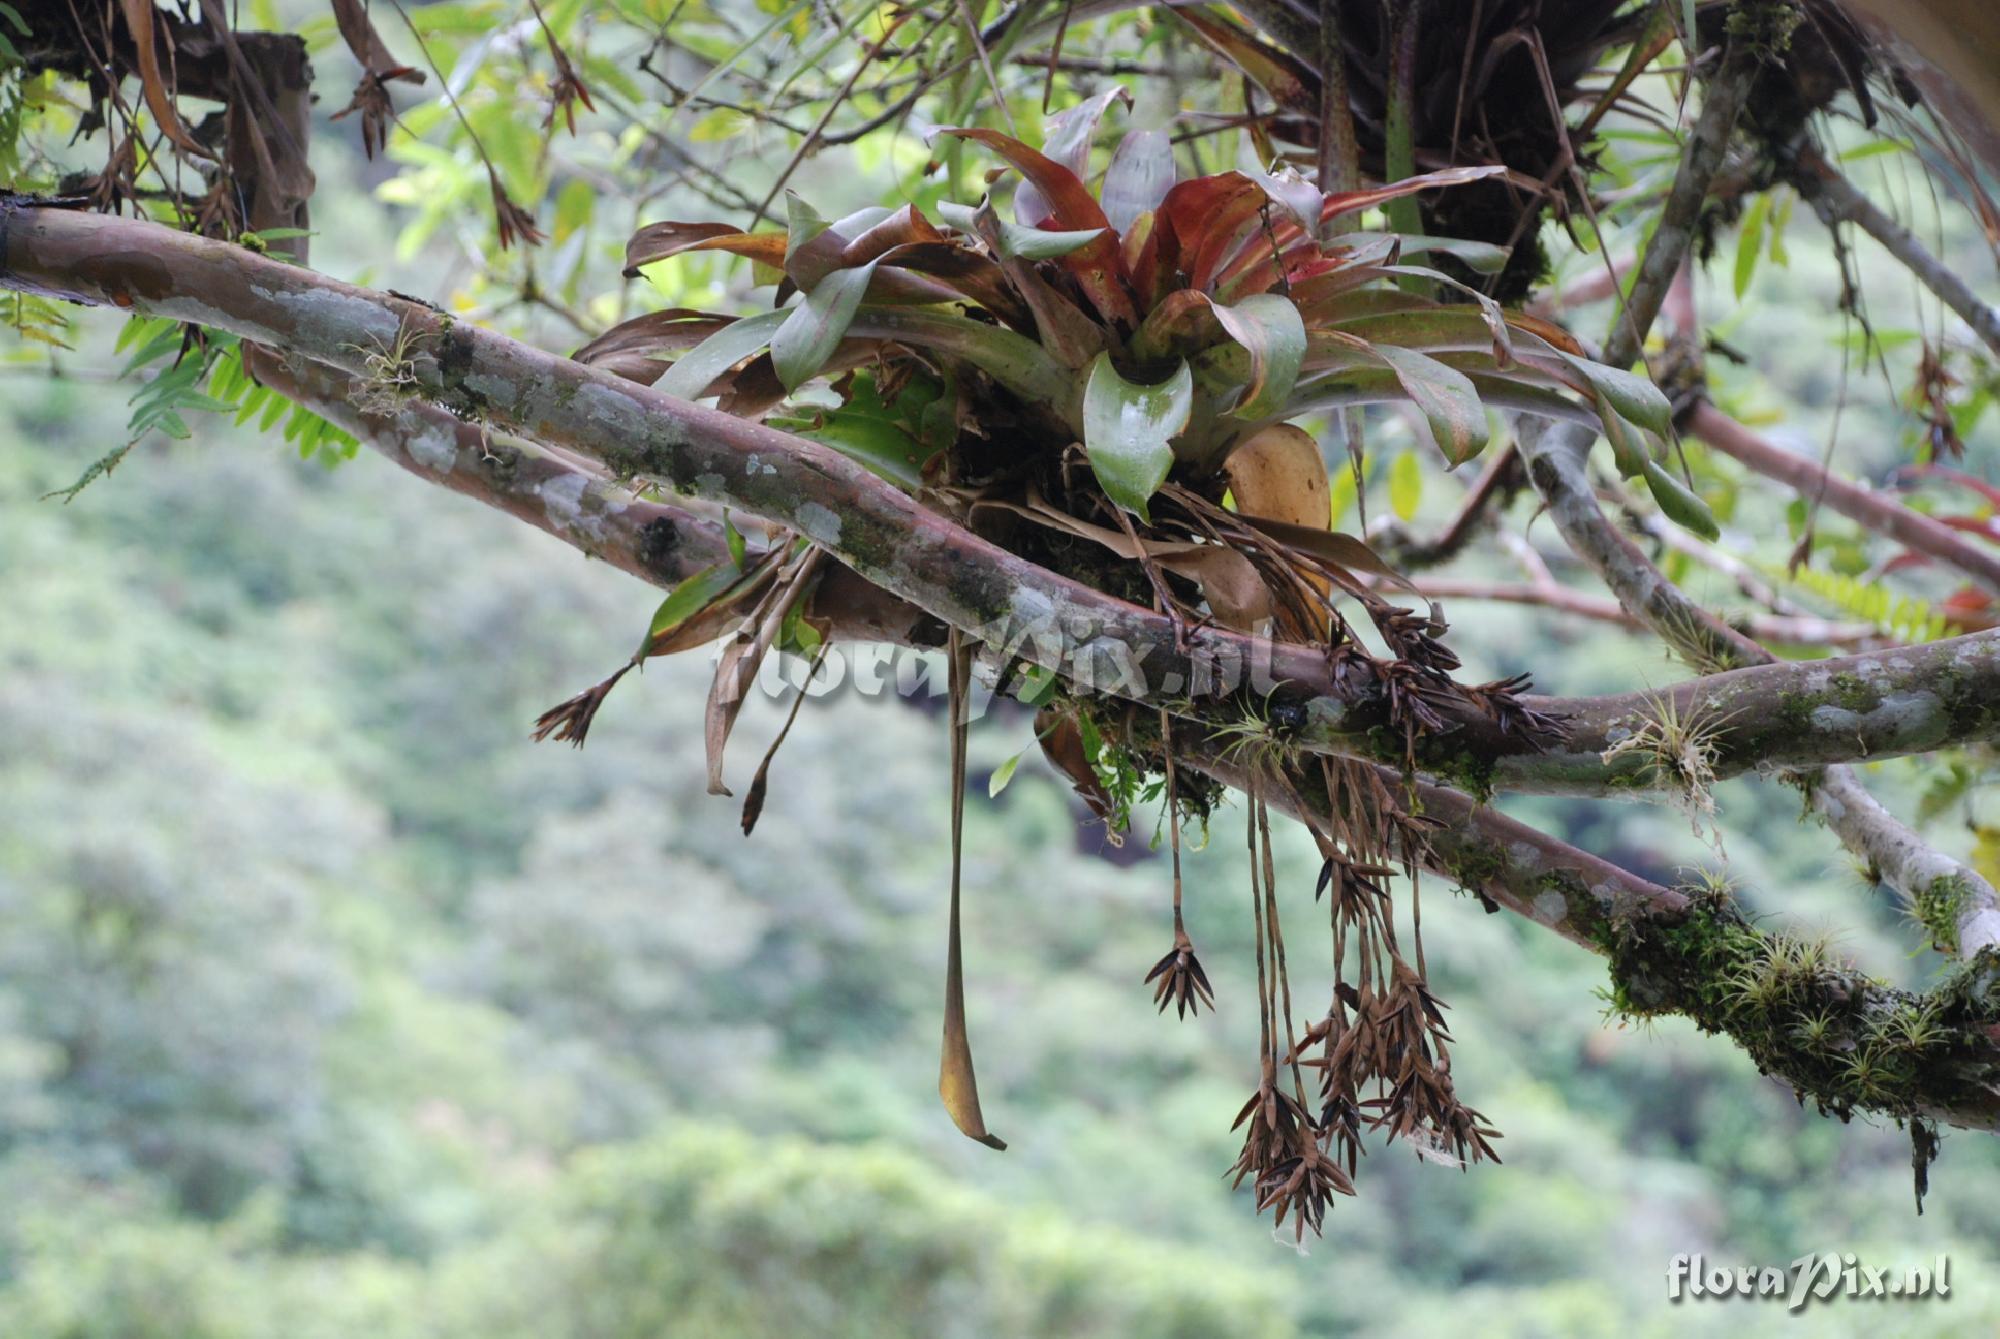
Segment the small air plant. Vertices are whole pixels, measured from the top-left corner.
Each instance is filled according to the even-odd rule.
[[[377,339],[370,347],[352,346],[353,351],[361,355],[365,383],[350,396],[357,408],[366,413],[387,415],[395,413],[407,401],[418,393],[420,385],[415,359],[428,337],[427,332],[414,329],[406,323],[400,323],[392,340]]]
[[[1686,817],[1694,834],[1712,846],[1719,856],[1724,854],[1722,832],[1715,820],[1716,807],[1713,795],[1720,742],[1735,714],[1719,715],[1706,704],[1692,703],[1685,707],[1671,694],[1648,695],[1647,708],[1631,731],[1600,755],[1607,765],[1629,757],[1636,765],[1637,775],[1645,784],[1663,786]]]
[[[1802,1016],[1791,1028],[1791,1038],[1802,1050],[1814,1052],[1826,1049],[1834,1036],[1838,1018],[1831,1010],[1819,1010]]]

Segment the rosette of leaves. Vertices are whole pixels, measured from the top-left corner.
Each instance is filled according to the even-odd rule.
[[[722,251],[745,257],[778,292],[776,309],[741,319],[679,309],[647,314],[614,328],[576,356],[688,398],[717,396],[723,408],[805,431],[913,492],[929,481],[1029,476],[1080,442],[1103,497],[1142,522],[1169,479],[1218,497],[1232,457],[1275,425],[1345,406],[1404,401],[1418,409],[1451,465],[1474,459],[1489,442],[1489,410],[1580,420],[1602,429],[1625,476],[1643,476],[1670,516],[1701,531],[1713,527],[1704,507],[1656,461],[1672,417],[1666,398],[1644,378],[1591,362],[1559,327],[1502,307],[1421,261],[1442,252],[1478,269],[1502,263],[1499,247],[1332,227],[1396,198],[1484,179],[1500,168],[1458,168],[1363,191],[1327,194],[1295,172],[1229,172],[1181,180],[1166,135],[1152,130],[1125,135],[1093,190],[1086,182],[1090,142],[1115,90],[1051,119],[1042,150],[990,129],[942,130],[987,147],[1021,177],[1009,219],[991,201],[942,207],[936,223],[913,207],[868,209],[830,221],[793,195],[784,231],[744,232],[720,223],[658,222],[628,243],[628,274],[683,252]],[[1042,496],[1071,512],[1054,488]],[[832,394],[806,389],[825,378]]]

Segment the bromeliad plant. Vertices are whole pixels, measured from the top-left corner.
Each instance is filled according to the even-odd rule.
[[[676,308],[626,321],[575,355],[630,378],[781,424],[846,453],[894,484],[1035,561],[1161,611],[1181,627],[1208,622],[1323,649],[1333,672],[1367,670],[1412,771],[1419,738],[1444,728],[1441,705],[1471,705],[1534,743],[1560,730],[1520,704],[1521,681],[1460,685],[1439,610],[1397,607],[1367,578],[1398,580],[1360,539],[1331,533],[1327,470],[1317,442],[1293,420],[1349,406],[1398,401],[1414,407],[1453,466],[1480,454],[1494,409],[1602,424],[1623,474],[1643,475],[1670,516],[1712,532],[1705,509],[1654,460],[1654,443],[1671,429],[1668,401],[1646,380],[1594,363],[1563,330],[1500,306],[1415,258],[1440,251],[1489,270],[1505,258],[1494,246],[1353,230],[1346,222],[1389,200],[1485,178],[1499,168],[1459,168],[1368,190],[1328,195],[1295,172],[1230,172],[1180,181],[1163,132],[1127,134],[1093,192],[1086,184],[1089,145],[1116,91],[1052,118],[1041,150],[985,128],[942,131],[989,148],[1022,177],[1007,218],[992,200],[941,208],[941,225],[908,206],[827,220],[793,196],[784,231],[744,232],[716,223],[653,223],[629,242],[628,273],[690,251],[742,255],[779,291],[774,310],[741,319]],[[1351,1182],[1364,1131],[1377,1128],[1454,1163],[1491,1156],[1492,1129],[1454,1094],[1442,1009],[1397,932],[1388,881],[1398,870],[1414,878],[1429,830],[1375,765],[1314,758],[1334,804],[1311,824],[1320,848],[1337,977],[1324,1016],[1296,1028],[1273,874],[1267,796],[1304,812],[1293,780],[1307,764],[1252,701],[1241,719],[1223,728],[1248,779],[1252,886],[1263,1042],[1236,1173],[1301,1234]],[[753,562],[745,553],[670,595],[633,662],[704,642],[732,625],[709,708],[710,789],[722,791],[721,755],[743,690],[772,646],[812,651],[822,635],[801,612],[821,564],[805,539],[781,536]],[[1045,751],[1103,816],[1166,792],[1170,835],[1203,798],[1175,780],[1172,719],[1054,691],[1036,724]],[[963,1026],[955,893],[942,1093],[962,1130],[987,1142]],[[1180,917],[1177,857],[1175,943],[1147,980],[1184,1014],[1214,1000]],[[613,678],[546,715],[542,732],[580,740]],[[1369,649],[1347,619],[1358,607],[1387,654]],[[952,685],[962,686],[970,652],[954,639]],[[761,802],[763,768],[745,811],[746,832]],[[962,721],[953,748],[962,787]]]
[[[1327,195],[1296,172],[1231,172],[1180,181],[1166,134],[1140,130],[1123,138],[1094,195],[1083,180],[1088,147],[1116,89],[1051,119],[1043,151],[990,129],[941,130],[991,148],[1023,177],[1009,222],[990,201],[941,207],[942,229],[912,207],[867,209],[830,223],[793,195],[784,232],[743,233],[723,224],[668,222],[646,226],[627,245],[627,274],[681,253],[718,250],[746,257],[778,290],[779,309],[740,320],[677,308],[624,322],[576,355],[683,397],[720,396],[723,406],[750,416],[768,415],[814,379],[874,365],[880,386],[908,387],[914,379],[952,388],[968,411],[956,428],[975,432],[996,418],[1034,423],[1039,433],[1012,443],[1005,465],[1020,474],[1080,441],[1105,498],[1143,521],[1169,477],[1200,490],[1270,426],[1341,406],[1402,401],[1418,407],[1452,466],[1474,458],[1489,442],[1488,408],[1601,424],[1627,477],[1643,475],[1665,508],[1699,530],[1712,525],[1698,503],[1653,458],[1652,444],[1671,430],[1668,401],[1645,379],[1591,362],[1564,330],[1497,305],[1470,287],[1411,258],[1442,251],[1479,270],[1498,267],[1506,253],[1488,244],[1335,229],[1336,224],[1394,199],[1499,175],[1501,167],[1455,168],[1368,190]],[[908,489],[953,434],[940,408],[906,444],[854,428],[845,405],[815,416],[830,442]]]

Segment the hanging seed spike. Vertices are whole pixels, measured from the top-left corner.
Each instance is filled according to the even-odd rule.
[[[553,736],[558,742],[568,742],[579,749],[583,746],[596,714],[612,689],[637,663],[635,659],[601,682],[550,709],[537,718],[532,734],[533,741],[541,742]]]

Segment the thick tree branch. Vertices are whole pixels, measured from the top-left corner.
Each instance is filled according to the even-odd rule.
[[[1750,1054],[1761,1070],[1793,1086],[1799,1097],[1837,1115],[1873,1110],[1902,1119],[1917,1116],[1981,1131],[2000,1130],[2000,951],[1988,948],[1955,969],[1928,992],[1913,995],[1866,976],[1825,949],[1753,926],[1726,890],[1664,888],[1443,788],[1420,785],[1413,789],[1416,806],[1440,825],[1431,834],[1426,866],[1489,901],[1609,958],[1614,1008],[1628,1017],[1687,1016],[1707,1032],[1725,1034]],[[1323,823],[1328,797],[1307,771],[1287,787],[1263,787],[1266,797],[1309,825]],[[1176,758],[1240,790],[1251,778],[1225,749],[1191,740],[1176,743]]]
[[[1569,713],[1569,738],[1555,751],[1499,759],[1491,779],[1496,790],[1592,794],[1686,784],[1652,752],[1642,749],[1622,753],[1608,763],[1601,755],[1651,722],[1670,720],[1699,733],[1712,749],[1712,773],[1717,780],[1751,771],[1792,770],[1916,753],[2000,738],[2000,629],[1908,648],[1893,648],[1833,659],[1771,663],[1694,678],[1661,690],[1585,699],[1532,699],[1536,708]]]
[[[1611,959],[1616,999],[1635,1015],[1681,1013],[1743,1045],[1763,1068],[1832,1110],[1873,1109],[1982,1129],[2000,1126],[2000,971],[1989,952],[1924,997],[1895,991],[1834,962],[1799,967],[1785,941],[1750,927],[1725,896],[1661,887],[1444,788],[1419,784],[1409,793],[1438,826],[1431,836],[1428,866],[1484,898]],[[410,472],[502,510],[647,581],[669,586],[727,554],[720,527],[675,508],[636,499],[529,444],[494,441],[485,431],[415,401],[382,413],[352,407],[353,380],[326,368],[296,363],[259,370],[278,388],[337,420]],[[910,645],[934,644],[936,624],[914,608],[842,571],[822,586],[819,608],[840,635]],[[1194,727],[1176,752],[1182,761],[1239,788],[1249,779],[1226,746]],[[1323,819],[1328,798],[1312,767],[1294,770],[1290,786],[1264,792],[1308,824]],[[1923,1045],[1886,1044],[1914,1021],[1927,1023]],[[1772,673],[1753,669],[1721,678],[1724,689]],[[1760,983],[1783,971],[1776,990]],[[1808,1045],[1805,1024],[1820,1028]]]
[[[303,359],[282,361],[266,356],[252,365],[259,380],[349,431],[369,447],[408,472],[523,521],[620,570],[668,590],[710,566],[731,560],[723,526],[684,509],[637,497],[629,487],[602,479],[533,443],[496,435],[421,401],[407,401],[391,409],[362,409],[355,404],[360,380]],[[943,645],[945,626],[922,611],[838,566],[824,576],[815,591],[812,613],[830,624],[831,635],[842,640],[884,642],[922,648]]]
[[[1643,752],[1626,752],[1607,762],[1601,755],[1663,712],[1709,730],[1717,779],[1751,771],[1925,752],[1945,745],[2000,739],[2000,630],[1930,644],[1830,660],[1773,664],[1689,680],[1665,689],[1594,698],[1529,698],[1532,708],[1567,718],[1571,728],[1564,746],[1545,752],[1514,752],[1493,758],[1485,779],[1495,790],[1593,795],[1641,792],[1681,784]],[[674,507],[635,498],[627,488],[591,477],[529,443],[500,438],[421,402],[408,402],[387,413],[354,407],[355,380],[320,366],[296,362],[275,372],[260,367],[260,377],[347,428],[403,468],[522,519],[631,574],[667,588],[728,556],[721,526]],[[942,626],[913,606],[850,574],[822,587],[814,612],[830,621],[838,638],[936,646]],[[1434,581],[1426,594],[1458,593]],[[1601,601],[1603,616],[1621,616],[1615,605]]]
[[[1660,691],[1591,698],[1530,698],[1530,706],[1569,719],[1571,736],[1559,750],[1498,756],[1487,779],[1495,790],[1600,795],[1673,787],[1678,780],[1641,753],[1625,753],[1606,763],[1601,754],[1663,712],[1711,726],[1718,779],[1753,770],[1924,752],[1945,744],[2000,739],[2000,630],[1932,644],[1840,659],[1769,665],[1691,680]],[[636,498],[623,486],[594,478],[529,443],[500,438],[416,400],[386,411],[355,408],[356,379],[298,360],[275,369],[259,365],[260,378],[350,430],[401,467],[543,529],[594,557],[665,588],[728,556],[721,526],[677,508]],[[830,622],[837,638],[929,646],[938,645],[943,627],[915,607],[844,571],[841,579],[823,583],[813,611]],[[1426,593],[1450,594],[1434,581]]]

